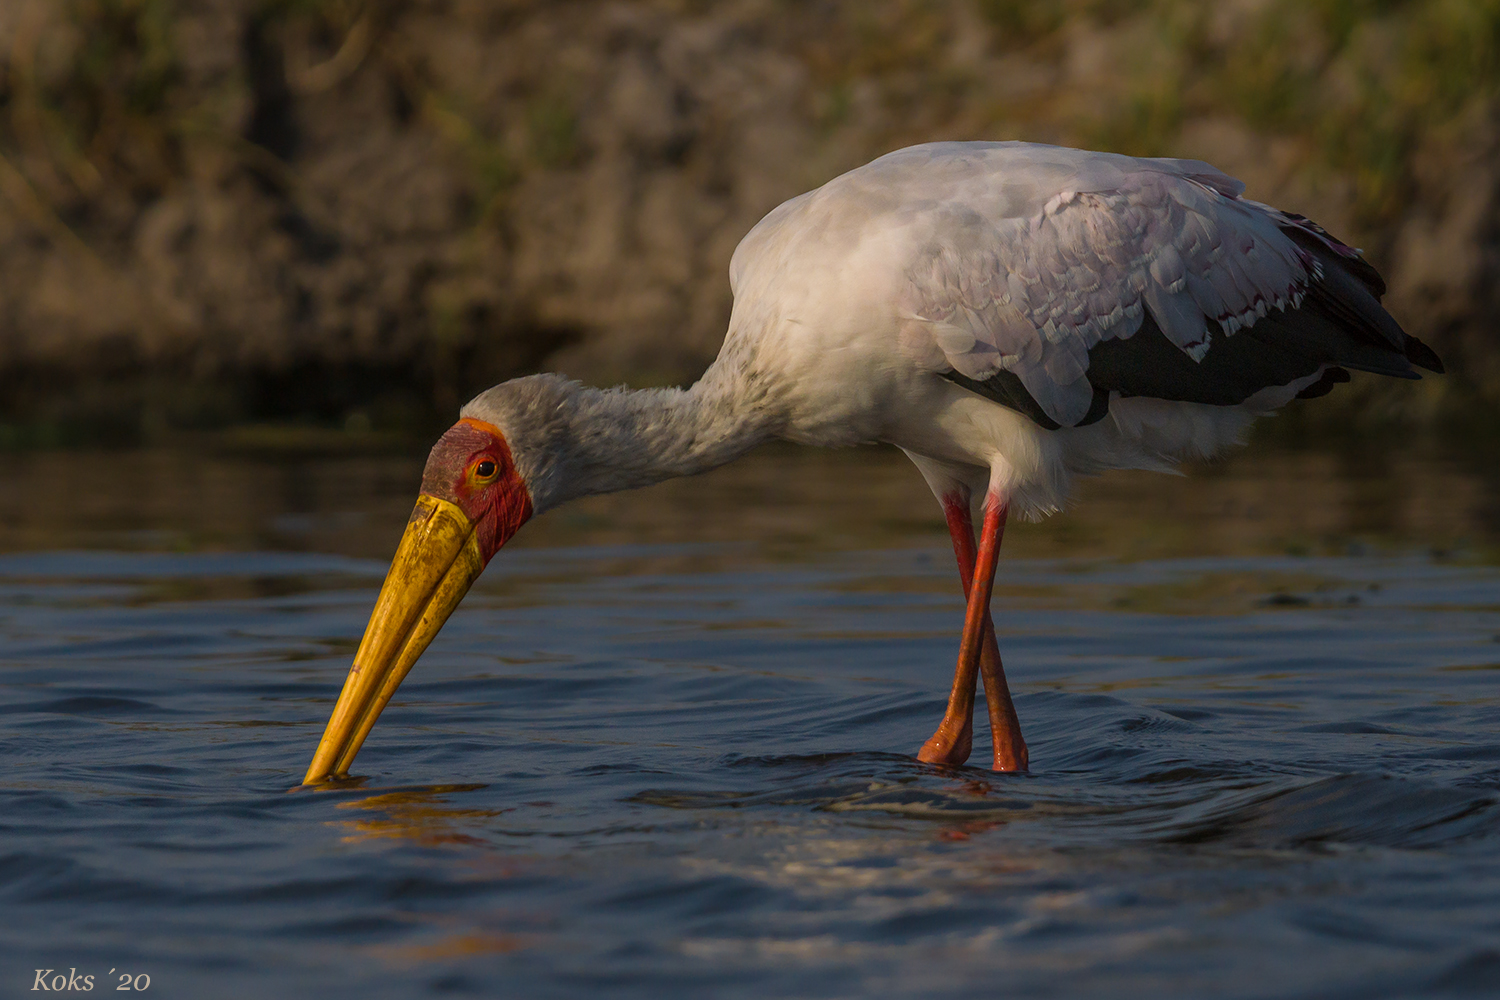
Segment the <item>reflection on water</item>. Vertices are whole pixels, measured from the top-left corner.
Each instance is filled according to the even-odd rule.
[[[1259,448],[1189,470],[1189,477],[1127,472],[1082,480],[1074,510],[1007,533],[1006,552],[1020,556],[1084,555],[1133,558],[1274,553],[1339,554],[1370,545],[1489,552],[1500,532],[1500,469],[1485,458],[1370,449],[1296,453]],[[422,456],[260,458],[173,450],[116,453],[26,453],[7,455],[0,483],[0,551],[88,548],[173,551],[274,549],[389,558],[415,498]],[[823,551],[925,544],[945,537],[940,511],[912,466],[895,449],[870,447],[830,452],[775,444],[712,473],[643,490],[577,501],[535,520],[510,544],[519,548],[634,544],[749,543],[746,556],[786,559]]]
[[[938,509],[903,458],[875,449],[829,454],[770,448],[711,477],[583,503],[538,520],[493,565],[403,687],[359,758],[357,780],[289,794],[317,741],[412,501],[420,460],[385,457],[277,461],[168,453],[19,456],[0,486],[0,864],[0,979],[30,981],[33,968],[143,971],[165,996],[351,995],[866,996],[1425,996],[1485,993],[1500,979],[1493,929],[1500,921],[1500,597],[1493,472],[1431,457],[1253,453],[1184,478],[1123,475],[1089,482],[1077,511],[1008,533],[996,623],[1037,771],[1027,776],[929,767],[911,757],[942,711],[962,608]],[[82,462],[107,489],[67,489]]]
[[[483,784],[432,786],[416,790],[387,792],[337,804],[337,809],[358,810],[371,814],[363,819],[338,821],[337,825],[347,830],[346,842],[383,838],[404,838],[428,846],[444,844],[481,844],[481,839],[463,832],[465,827],[502,814],[504,809],[458,809],[450,805],[450,794],[479,790]],[[352,781],[355,786],[363,782]]]

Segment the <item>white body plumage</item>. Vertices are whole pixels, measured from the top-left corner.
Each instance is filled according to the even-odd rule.
[[[1098,389],[1090,380],[1091,350],[1106,341],[1162,336],[1196,367],[1275,313],[1295,309],[1326,269],[1302,244],[1322,240],[1329,254],[1356,255],[1304,220],[1238,197],[1243,185],[1198,161],[1148,160],[1023,143],[937,143],[894,152],[777,207],[744,238],[731,261],[734,307],[721,355],[690,390],[594,391],[551,375],[514,380],[478,396],[463,412],[499,427],[517,449],[517,463],[539,511],[574,496],[626,488],[713,468],[772,436],[824,447],[888,441],[908,452],[940,496],[956,487],[1004,493],[1014,512],[1035,519],[1064,505],[1073,475],[1115,468],[1169,469],[1179,460],[1209,456],[1237,441],[1251,420],[1288,402],[1331,367],[1311,356],[1282,384],[1257,384],[1230,405]],[[1411,366],[1388,344],[1377,357],[1362,345],[1352,366],[1404,375]],[[1030,414],[975,389],[1001,377],[1012,379]],[[1375,314],[1404,339],[1373,296],[1362,290]],[[1158,384],[1160,372],[1126,373]],[[1161,368],[1160,353],[1139,363]]]

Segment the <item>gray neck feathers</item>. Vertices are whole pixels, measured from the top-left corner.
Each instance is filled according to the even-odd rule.
[[[485,391],[462,408],[462,415],[492,423],[504,433],[537,514],[572,498],[647,486],[667,479],[701,473],[733,460],[773,435],[759,408],[750,404],[713,370],[690,388],[596,389],[551,373],[512,380]]]

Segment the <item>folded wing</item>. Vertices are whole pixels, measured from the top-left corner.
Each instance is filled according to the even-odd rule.
[[[1384,287],[1377,273],[1353,251],[1307,220],[1240,197],[1241,184],[1197,161],[1110,159],[1109,184],[1060,191],[1029,217],[996,218],[962,199],[931,207],[931,224],[908,266],[901,305],[908,319],[926,327],[949,364],[951,380],[1026,413],[1046,427],[1077,426],[1104,417],[1111,393],[1227,405],[1241,403],[1262,389],[1318,377],[1302,394],[1322,394],[1350,368],[1415,379],[1412,363],[1440,372],[1438,357],[1400,328],[1378,303]]]

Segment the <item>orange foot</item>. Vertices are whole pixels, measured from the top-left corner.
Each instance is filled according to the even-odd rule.
[[[917,756],[918,760],[927,763],[955,766],[963,765],[969,757],[972,749],[972,725],[951,728],[945,720],[936,733],[926,741]]]

